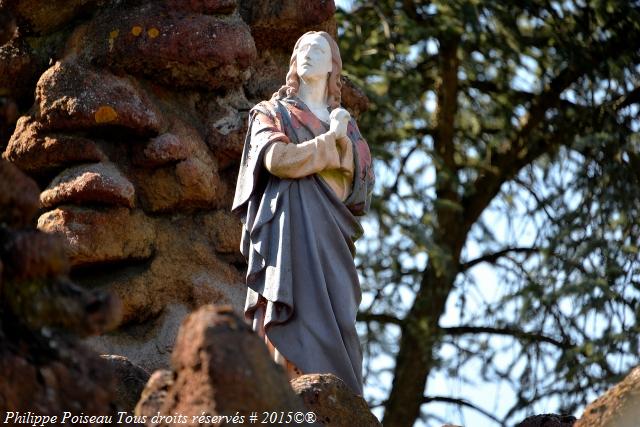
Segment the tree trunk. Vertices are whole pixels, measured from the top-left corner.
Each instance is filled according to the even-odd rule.
[[[428,377],[434,363],[434,352],[437,348],[440,337],[438,322],[441,315],[444,311],[447,297],[453,285],[455,274],[437,276],[433,267],[429,266],[423,277],[421,289],[418,293],[414,304],[406,319],[406,323],[402,330],[399,350],[396,360],[396,365],[392,390],[386,405],[383,423],[384,427],[411,427],[419,416]]]

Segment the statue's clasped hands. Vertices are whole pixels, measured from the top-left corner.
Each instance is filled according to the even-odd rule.
[[[346,149],[345,144],[349,141],[346,139],[347,133],[347,128],[350,118],[350,114],[346,109],[342,108],[336,108],[331,111],[330,116],[330,126],[329,131],[334,133],[339,148],[342,150]]]

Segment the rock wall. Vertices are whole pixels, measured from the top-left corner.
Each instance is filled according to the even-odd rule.
[[[70,277],[86,289],[103,289],[115,293],[122,302],[122,317],[115,332],[86,340],[98,352],[121,355],[150,371],[167,367],[180,322],[191,311],[206,303],[229,303],[239,312],[244,304],[244,262],[239,253],[240,223],[229,212],[250,107],[268,97],[284,82],[294,41],[308,29],[323,29],[335,34],[333,0],[135,0],[15,0],[2,3],[0,28],[0,118],[0,147],[4,157],[31,176],[40,189],[37,229],[63,236],[68,246]],[[343,103],[356,114],[366,108],[366,101],[357,89],[345,82]]]
[[[78,413],[111,414],[121,408],[116,395],[116,382],[112,370],[98,357],[80,343],[78,337],[102,332],[117,324],[120,316],[120,307],[117,299],[102,291],[81,289],[68,279],[69,268],[62,239],[35,230],[29,226],[38,208],[38,189],[36,183],[27,177],[14,166],[0,159],[0,410],[4,422],[13,425],[15,413],[33,413],[62,416],[63,410]]]

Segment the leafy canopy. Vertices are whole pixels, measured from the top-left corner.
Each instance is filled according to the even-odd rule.
[[[638,1],[492,1],[470,0],[423,1],[355,0],[350,11],[339,10],[340,44],[346,74],[368,93],[370,108],[358,121],[376,160],[378,183],[359,256],[365,294],[360,315],[371,404],[384,408],[384,426],[411,426],[418,419],[441,424],[432,408],[435,401],[471,409],[464,413],[500,425],[511,425],[533,411],[575,412],[638,363],[638,299],[640,295],[640,148],[638,109],[640,98],[640,6]],[[427,380],[438,375],[473,385],[479,382],[507,385],[500,396],[508,405],[495,414],[464,396],[425,395]]]

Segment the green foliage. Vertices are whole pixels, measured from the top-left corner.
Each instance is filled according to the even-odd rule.
[[[638,107],[640,100],[640,8],[638,2],[607,0],[553,2],[538,0],[507,2],[480,0],[427,1],[355,0],[352,12],[339,11],[340,43],[346,74],[366,91],[372,108],[358,120],[376,159],[378,185],[359,255],[365,293],[362,314],[368,384],[386,395],[402,392],[381,379],[398,370],[371,360],[394,360],[406,323],[444,318],[444,309],[421,316],[413,307],[423,286],[437,286],[425,280],[429,272],[447,269],[453,281],[442,289],[448,296],[448,319],[456,319],[460,324],[441,328],[431,361],[425,361],[428,376],[444,375],[472,383],[480,376],[486,382],[508,384],[510,408],[497,416],[496,425],[512,425],[533,411],[575,411],[638,363],[638,318],[640,291],[640,147]],[[477,267],[491,263],[496,283],[478,282]],[[420,417],[427,423],[435,419],[428,403],[422,406]],[[465,367],[481,367],[475,378],[465,378]],[[558,408],[543,406],[551,396],[558,404]],[[455,74],[447,74],[448,64],[455,64]],[[446,107],[451,95],[456,108]],[[447,132],[448,123],[453,123],[451,137]]]

